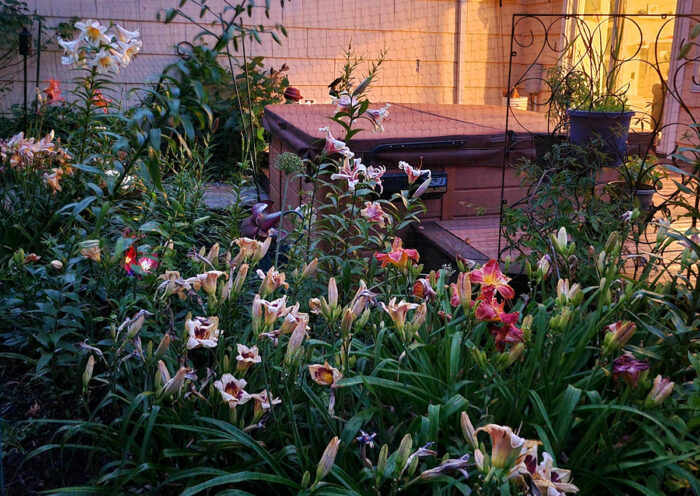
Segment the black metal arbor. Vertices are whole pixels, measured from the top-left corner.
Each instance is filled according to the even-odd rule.
[[[700,64],[700,35],[693,39],[700,27],[700,16],[681,14],[537,14],[513,14],[508,67],[508,83],[501,193],[501,217],[499,241],[499,258],[503,255],[502,241],[504,237],[503,219],[506,170],[512,163],[514,152],[527,141],[533,149],[540,143],[548,144],[570,141],[567,110],[588,110],[600,103],[609,108],[608,113],[620,113],[630,108],[635,112],[626,145],[618,152],[623,156],[609,157],[612,167],[618,167],[633,153],[645,163],[650,155],[658,155],[676,164],[678,154],[687,151],[675,145],[679,141],[697,143],[700,135],[699,119],[686,102],[693,86],[700,86],[697,69]],[[530,108],[547,114],[549,124],[547,134],[529,132],[511,103],[514,88],[521,91],[531,89],[543,98],[529,98]],[[654,98],[644,106],[628,100],[631,84],[644,85]],[[668,205],[681,190],[666,195],[660,204],[652,206],[647,218]],[[527,209],[527,197],[514,204]],[[533,195],[539,185],[533,183],[527,196]],[[666,149],[659,150],[660,138],[665,138]],[[673,32],[672,47],[668,46],[669,32]]]

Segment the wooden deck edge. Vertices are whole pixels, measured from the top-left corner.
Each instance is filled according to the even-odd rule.
[[[481,263],[488,261],[489,257],[468,244],[447,230],[438,225],[436,221],[428,221],[418,225],[414,224],[413,227],[415,233],[450,258],[456,259],[458,255],[476,262]]]

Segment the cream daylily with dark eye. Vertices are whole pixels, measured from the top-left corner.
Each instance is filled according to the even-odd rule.
[[[186,326],[189,338],[187,344],[187,349],[194,349],[202,347],[209,348],[213,348],[217,346],[219,337],[223,334],[223,331],[218,329],[219,317],[198,317],[186,321]]]
[[[261,362],[261,358],[259,355],[259,350],[257,346],[253,346],[249,348],[246,346],[238,343],[237,348],[238,354],[236,358],[237,362],[237,371],[245,371],[253,365]]]
[[[220,393],[223,400],[228,403],[231,409],[235,408],[238,404],[243,404],[249,401],[253,397],[244,390],[247,383],[244,379],[237,379],[231,374],[227,373],[222,375],[221,379],[214,382],[214,386]]]
[[[311,377],[317,384],[324,386],[334,386],[342,377],[342,373],[337,369],[329,365],[327,361],[323,365],[319,364],[310,365],[308,366]]]

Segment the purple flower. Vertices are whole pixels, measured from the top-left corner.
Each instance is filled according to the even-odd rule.
[[[241,232],[243,236],[251,238],[258,237],[265,238],[274,234],[274,227],[278,225],[281,214],[281,211],[273,212],[269,212],[268,209],[272,209],[274,202],[267,200],[267,201],[255,204],[252,208],[250,217],[246,218],[243,222],[241,228]]]
[[[640,374],[650,368],[649,364],[645,361],[635,359],[634,356],[629,353],[625,353],[613,361],[613,372],[616,382],[620,376],[629,386],[636,387]]]

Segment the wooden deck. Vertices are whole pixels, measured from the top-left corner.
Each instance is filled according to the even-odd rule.
[[[425,222],[415,227],[416,232],[423,241],[428,242],[450,258],[454,259],[458,255],[482,263],[490,259],[499,259],[499,240],[500,232],[499,215],[484,215],[454,220]],[[655,220],[647,223],[646,232],[642,235],[638,246],[631,240],[626,243],[626,272],[634,276],[651,257],[656,241],[659,224]],[[664,251],[661,262],[668,267],[670,273],[677,272],[679,267],[675,260],[684,248],[683,244],[674,241]],[[691,227],[691,218],[678,218],[680,211],[671,211],[673,220],[669,229],[684,233]],[[676,187],[672,180],[680,178],[673,176],[664,181],[664,187],[654,199],[657,204],[674,191]],[[518,272],[520,267],[511,267],[511,272]],[[506,244],[502,241],[501,248]],[[506,256],[502,253],[501,260]]]

